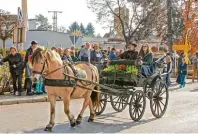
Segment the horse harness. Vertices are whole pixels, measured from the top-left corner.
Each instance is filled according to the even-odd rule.
[[[67,63],[63,63],[65,64],[59,68],[52,71],[46,74],[43,74],[45,67],[47,63],[46,64],[46,60],[45,59],[41,72],[35,71],[32,72],[36,74],[41,74],[43,77],[44,81],[44,85],[46,86],[63,87],[74,87],[74,89],[72,93],[73,94],[77,86],[80,87],[85,88],[87,86],[92,84],[93,83],[85,82],[84,81],[79,79],[78,73],[76,69],[75,69],[73,64],[68,62]],[[64,79],[48,79],[45,77],[61,69],[64,68],[64,75],[65,75]],[[74,76],[71,80],[71,76],[69,75],[68,74],[68,65],[71,68],[74,74]],[[92,82],[94,78],[94,72],[93,68],[88,65],[92,71]],[[79,82],[83,85],[77,85],[77,82]],[[82,63],[80,62],[78,63],[76,64],[78,64]],[[89,63],[83,62],[87,64]]]

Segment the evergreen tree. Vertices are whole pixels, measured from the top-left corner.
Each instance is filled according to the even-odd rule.
[[[71,33],[77,30],[80,30],[80,27],[78,23],[76,22],[75,22],[71,24],[72,25],[68,27],[70,28],[66,31],[69,33]]]
[[[83,35],[87,34],[86,33],[86,31],[84,26],[81,22],[80,26],[80,30]]]
[[[87,27],[86,28],[86,35],[90,36],[94,36],[95,30],[94,25],[93,27],[92,23],[88,23]]]

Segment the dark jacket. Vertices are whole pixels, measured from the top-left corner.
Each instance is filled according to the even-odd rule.
[[[144,64],[148,64],[146,65],[153,63],[153,57],[152,53],[150,53],[146,54],[143,58],[143,60]]]
[[[136,51],[128,51],[130,50],[126,51],[119,56],[121,59],[135,60],[138,58],[138,52]]]
[[[188,67],[187,64],[180,64],[179,67],[179,73],[184,75],[188,75],[187,74]]]
[[[71,57],[72,56],[63,55],[61,59],[64,60],[66,60],[70,62],[71,63],[73,63],[73,61]]]
[[[25,65],[26,65],[28,61],[28,58],[31,54],[32,56],[33,51],[31,47],[27,49],[25,57]]]
[[[10,72],[12,75],[17,75],[22,74],[24,68],[22,67],[24,66],[23,63],[24,63],[23,60],[22,56],[18,53],[17,52],[14,56],[10,54],[6,57],[2,59],[4,60],[1,61],[5,62],[9,62],[9,66]],[[17,68],[14,68],[14,64],[16,67]]]
[[[100,63],[103,55],[102,54],[100,51],[96,50],[92,50],[91,53],[90,59],[91,63]]]
[[[73,56],[71,56],[73,62],[75,62],[79,61],[77,57]]]

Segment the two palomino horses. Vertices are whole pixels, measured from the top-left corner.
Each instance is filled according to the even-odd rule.
[[[87,89],[92,89],[99,90],[99,88],[95,85],[90,83],[86,83],[75,79],[75,72],[74,70],[69,63],[64,63],[56,52],[49,50],[43,50],[39,48],[33,53],[29,61],[29,64],[31,64],[33,72],[33,76],[34,80],[37,80],[41,75],[44,76],[45,74],[45,83],[48,96],[48,99],[50,103],[50,119],[49,123],[44,130],[45,131],[51,131],[53,127],[55,124],[55,113],[56,97],[58,96],[62,98],[63,98],[64,106],[64,111],[68,118],[72,127],[81,123],[85,109],[86,109],[88,105],[90,109],[90,116],[88,120],[89,122],[93,121],[95,117],[95,113],[94,106],[95,106],[99,105],[100,97],[99,98],[100,94],[99,92],[93,92]],[[86,76],[86,80],[93,81],[97,83],[99,83],[99,74],[97,68],[91,64],[85,63],[75,63],[74,67],[84,71]],[[70,105],[70,100],[73,99],[79,99],[84,97],[84,101],[83,106],[76,120],[74,116],[71,112],[69,107]],[[69,76],[66,75],[73,76],[71,77],[67,77]],[[86,88],[82,88],[85,87],[86,85]]]

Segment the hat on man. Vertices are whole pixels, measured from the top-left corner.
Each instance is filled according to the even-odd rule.
[[[126,47],[130,45],[134,45],[132,46],[137,47],[137,44],[133,43],[134,42],[129,42],[126,46]]]
[[[32,40],[31,45],[38,44],[38,42],[37,41],[33,41]]]

